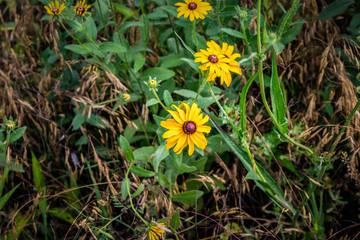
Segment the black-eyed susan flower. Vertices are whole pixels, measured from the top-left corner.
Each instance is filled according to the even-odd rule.
[[[240,74],[242,73],[238,67],[238,62],[234,60],[240,56],[240,54],[232,54],[234,47],[227,44],[223,45],[222,49],[216,42],[212,41],[206,43],[208,47],[206,50],[200,49],[200,52],[195,53],[195,58],[196,56],[195,62],[200,62],[202,65],[199,66],[200,69],[204,71],[209,70],[207,81],[214,81],[216,77],[220,77],[222,85],[225,81],[225,85],[229,86],[232,80],[230,71]]]
[[[84,16],[89,8],[90,8],[90,5],[86,4],[85,5],[85,0],[82,1],[80,0],[81,1],[77,3],[74,8],[74,12],[78,15],[80,16]]]
[[[165,234],[165,231],[154,224],[152,224],[149,229],[148,236],[149,240],[159,240],[161,237],[164,232]],[[164,227],[165,227],[165,224],[163,223],[157,223],[160,225]]]
[[[49,8],[48,6],[44,6],[44,8],[48,11],[46,12],[50,15],[56,16],[60,15],[62,11],[66,8],[64,3],[63,2],[60,6],[60,3],[57,1],[53,2],[50,2],[49,4]]]
[[[190,21],[193,21],[195,17],[195,19],[203,19],[206,17],[203,15],[207,15],[208,13],[212,8],[209,3],[205,2],[202,1],[204,0],[185,0],[185,3],[179,2],[175,4],[175,6],[179,6],[177,10],[178,14],[178,18],[183,15],[186,18],[190,17]]]
[[[207,141],[203,133],[208,133],[211,131],[211,127],[204,125],[209,119],[209,118],[206,114],[205,118],[201,112],[201,108],[198,108],[197,104],[193,103],[191,107],[187,104],[180,105],[186,109],[183,110],[178,107],[174,106],[177,111],[168,110],[168,111],[174,119],[168,119],[160,123],[163,128],[169,129],[161,136],[166,139],[166,149],[174,148],[173,150],[179,155],[185,147],[189,146],[188,152],[189,156],[193,154],[194,150],[194,143],[199,149],[204,149],[207,145]]]

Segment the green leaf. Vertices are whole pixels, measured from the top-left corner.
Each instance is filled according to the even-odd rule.
[[[175,229],[175,230],[180,227],[180,215],[179,210],[178,208],[174,214],[173,214],[171,218],[170,223],[171,228]]]
[[[165,144],[161,144],[158,149],[157,149],[151,162],[156,173],[157,172],[158,172],[159,165],[162,160],[166,158],[169,154],[169,150],[167,148],[166,150]]]
[[[273,46],[277,54],[281,54],[281,52],[282,52],[284,48],[284,44],[280,42],[276,42]]]
[[[108,124],[109,124],[106,119],[98,115],[91,114],[90,118],[85,121],[92,125],[99,128],[105,129],[109,127]]]
[[[280,131],[282,132],[280,133],[288,133],[288,122],[286,116],[286,107],[282,89],[280,85],[278,77],[276,59],[276,55],[274,51],[272,51],[272,74],[270,84],[270,91],[272,106],[273,113],[277,121],[281,127]]]
[[[256,185],[272,199],[274,203],[281,207],[285,206],[294,213],[297,211],[285,200],[284,195],[278,184],[264,168],[259,164],[256,165],[264,178],[266,182],[259,181],[255,180]],[[210,120],[216,129],[226,142],[234,153],[240,160],[248,172],[253,171],[253,167],[250,159],[244,150],[241,149],[221,128],[212,118],[209,114],[204,111],[208,115]]]
[[[144,185],[141,183],[137,190],[135,190],[137,191],[132,194],[131,193],[131,197],[135,197],[141,194],[144,188]]]
[[[194,172],[198,169],[194,166],[189,166],[183,163],[178,167],[179,174],[180,173],[189,173]]]
[[[146,107],[149,107],[159,103],[159,101],[155,98],[151,98],[153,99],[148,100],[146,104]]]
[[[132,166],[130,170],[131,172],[140,177],[151,177],[155,175],[155,172],[150,171],[136,166]]]
[[[189,66],[194,70],[198,72],[199,70],[199,64],[195,62],[194,63],[194,59],[184,58],[179,59],[187,63],[188,63]]]
[[[77,113],[73,119],[72,124],[73,128],[71,129],[74,131],[78,130],[81,126],[86,120],[86,116],[83,115],[81,111],[77,112]]]
[[[174,33],[178,38],[186,49],[193,55],[196,53],[183,41],[183,40],[175,31]]]
[[[9,139],[9,143],[15,142],[16,141],[21,138],[23,134],[24,134],[26,130],[26,126],[19,128],[13,131],[13,133],[12,131],[10,136]]]
[[[134,71],[137,72],[143,67],[146,61],[145,57],[143,55],[139,54],[135,54],[134,59]]]
[[[356,2],[353,0],[336,0],[330,4],[322,11],[321,12],[318,17],[318,20],[325,20],[333,17],[343,12],[348,8]]]
[[[126,138],[121,135],[120,136],[118,139],[120,146],[124,154],[124,155],[128,161],[133,162],[134,160],[134,155],[129,143]]]
[[[121,186],[121,196],[123,200],[127,200],[126,199],[128,195],[128,191],[127,189],[128,187],[130,191],[130,182],[128,178],[124,178],[122,183]]]
[[[37,191],[40,193],[45,185],[45,177],[42,172],[42,168],[38,160],[32,151],[32,166],[33,180]]]
[[[106,42],[102,43],[99,47],[102,51],[114,53],[123,53],[127,51],[126,48],[117,43],[108,41],[109,42]]]
[[[173,102],[173,100],[169,91],[167,90],[165,90],[163,96],[164,101],[167,107],[169,107]]]
[[[173,196],[172,200],[178,202],[182,202],[186,203],[193,204],[200,198],[201,198],[204,193],[203,191],[196,190],[193,190],[189,191],[174,195]]]
[[[86,34],[91,38],[89,39],[96,40],[97,36],[97,29],[94,21],[92,17],[87,17],[85,23],[84,21],[84,26]]]
[[[19,187],[21,183],[20,183],[11,190],[3,196],[0,199],[0,210],[1,210],[3,206],[4,206],[7,201],[18,187]]]
[[[278,35],[282,35],[289,27],[291,23],[293,17],[296,12],[301,5],[299,4],[299,0],[294,0],[292,5],[291,7],[288,11],[282,18],[280,21],[279,27],[278,30]]]
[[[173,56],[168,56],[161,58],[161,62],[160,67],[166,68],[170,68],[180,66],[184,64],[184,61],[180,60],[185,56],[179,55],[175,55]]]
[[[61,208],[52,208],[47,210],[46,213],[54,217],[56,217],[71,224],[73,223],[74,219],[74,217],[68,212],[65,209]]]
[[[252,170],[248,172],[246,176],[243,180],[244,181],[248,179],[252,180],[256,180],[261,181],[261,179],[257,173],[253,170]]]
[[[104,57],[104,53],[103,53],[97,49],[98,44],[94,44],[89,42],[87,43],[83,43],[82,45],[72,44],[66,45],[65,48],[78,54],[80,54],[85,56],[90,54],[94,54],[101,57]]]
[[[156,67],[148,69],[142,73],[141,81],[148,81],[150,75],[152,78],[156,77],[157,79],[157,81],[161,81],[166,80],[174,76],[175,74],[175,72],[171,70],[165,68],[160,67]]]
[[[196,92],[190,90],[184,89],[180,89],[182,90],[175,90],[174,93],[187,98],[195,98],[197,94]]]
[[[220,30],[226,33],[231,36],[233,36],[237,38],[244,39],[244,37],[243,33],[240,32],[229,28],[221,28]]]
[[[298,34],[301,29],[304,22],[299,22],[293,27],[288,30],[281,35],[281,39],[280,40],[283,45],[285,45],[293,40]]]
[[[156,148],[153,146],[149,146],[145,147],[138,148],[133,152],[134,154],[134,160],[140,161],[147,162],[151,156],[155,151]]]

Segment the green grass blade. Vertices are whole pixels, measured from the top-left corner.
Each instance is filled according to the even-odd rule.
[[[19,183],[19,184],[7,193],[2,197],[0,199],[0,210],[1,210],[3,206],[4,206],[7,201],[18,187],[19,187],[21,183]]]

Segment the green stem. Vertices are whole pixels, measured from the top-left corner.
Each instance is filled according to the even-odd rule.
[[[192,21],[193,30],[194,44],[195,42],[196,51],[198,51],[198,47],[196,35],[196,20],[194,19],[193,23]]]
[[[66,27],[61,21],[57,20],[68,34],[68,35],[76,41],[78,42],[78,43],[87,53],[98,61],[101,62],[99,58],[91,53],[82,43],[83,42],[79,41],[79,39],[69,32],[69,31]]]
[[[203,81],[198,90],[197,94],[195,98],[195,100],[197,100],[206,83],[207,81],[207,76],[206,76]],[[201,82],[202,75],[200,71],[199,75],[199,79]]]
[[[83,22],[83,18],[81,18],[81,23],[83,32],[88,40],[93,44],[96,49],[100,51],[103,55],[103,57],[106,57],[106,55],[99,47],[94,41],[94,40],[90,38],[85,30],[85,28]]]
[[[109,103],[117,101],[118,101],[122,98],[115,98],[117,99],[113,99],[107,100],[96,104],[90,105],[93,107],[98,106]]]
[[[167,110],[167,106],[166,108],[165,106],[159,98],[155,90],[156,89],[151,88],[153,89],[151,89],[153,93],[162,107],[166,110]]]
[[[237,128],[231,119],[230,119],[225,111],[218,100],[217,99],[213,91],[210,82],[209,84],[209,88],[212,96],[218,106],[220,110],[227,119],[232,127],[240,138],[241,135]],[[248,145],[245,140],[244,145],[251,161],[255,170],[256,171],[263,182],[266,182],[265,178],[263,176],[258,168],[258,167],[254,159],[252,158],[250,150]]]
[[[264,83],[263,68],[263,61],[261,55],[263,54],[261,48],[261,34],[260,21],[261,13],[260,15],[261,7],[261,0],[258,1],[257,28],[257,45],[258,49],[259,67],[259,74],[260,90],[263,103],[272,121],[275,126],[279,131],[283,137],[284,137],[291,143],[303,149],[314,159],[318,162],[320,162],[320,160],[318,156],[309,148],[299,143],[294,140],[289,136],[287,134],[283,133],[281,128],[275,117],[272,112],[268,104],[266,99]]]
[[[3,154],[0,159],[3,159],[4,161],[4,169],[3,173],[1,177],[0,186],[0,197],[2,196],[2,192],[4,188],[7,177],[10,170],[10,168],[7,162],[6,155],[7,150],[8,148],[11,132],[11,130],[8,130],[7,133],[7,135],[5,143],[5,150]]]
[[[100,1],[98,0],[96,0],[99,10],[101,19],[102,21],[105,33],[106,34],[108,39],[109,39],[109,37],[105,24],[104,18],[102,12],[101,6],[100,5]]]
[[[216,12],[217,18],[217,22],[220,29],[222,26],[220,19],[220,0],[217,0]]]
[[[132,167],[134,162],[132,162],[129,167],[126,173],[125,181],[128,181],[126,182],[127,190],[129,197],[131,207],[137,216],[149,227],[151,226],[147,221],[143,219],[141,215],[138,213],[133,204],[131,195],[129,186],[130,184],[130,180],[128,178],[129,173],[131,168]]]

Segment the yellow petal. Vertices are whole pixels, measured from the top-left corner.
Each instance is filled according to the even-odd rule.
[[[170,149],[178,142],[178,138],[174,137],[172,138],[170,138],[166,140],[166,149]]]
[[[178,143],[176,145],[174,149],[174,152],[178,152],[181,148],[184,148],[187,144],[187,137],[189,136],[184,133],[182,133],[179,137]]]
[[[209,133],[211,131],[211,127],[210,126],[202,125],[203,126],[198,126],[197,129],[197,131],[202,132]]]
[[[183,122],[180,117],[178,112],[170,110],[167,110],[175,120],[176,121],[180,124],[181,124],[182,126]]]
[[[179,135],[180,134],[183,132],[182,129],[172,129],[170,130],[165,132],[162,136],[163,138],[167,138]]]
[[[194,143],[195,143],[197,147],[201,149],[205,149],[206,145],[207,145],[207,141],[203,134],[203,133],[200,132],[196,132],[192,134],[191,133],[190,137]]]
[[[194,143],[191,138],[192,137],[189,137],[188,142],[189,145],[188,154],[190,156],[193,154],[194,150]]]

